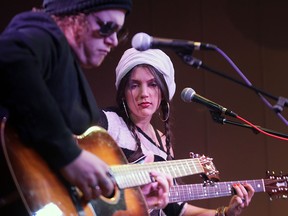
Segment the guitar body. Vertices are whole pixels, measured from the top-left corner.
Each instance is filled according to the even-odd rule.
[[[27,210],[30,215],[34,215],[37,213],[42,213],[50,216],[57,215],[67,215],[71,216],[82,215],[112,216],[125,215],[148,215],[148,211],[143,197],[138,187],[124,190],[117,190],[118,197],[109,199],[105,198],[99,198],[88,203],[83,201],[80,194],[76,192],[75,188],[66,184],[46,163],[33,149],[22,144],[17,134],[9,127],[5,127],[5,118],[1,123],[1,132],[0,137],[4,155],[12,177],[16,186],[19,195]],[[82,135],[76,137],[81,148],[95,154],[109,165],[123,164],[127,162],[121,150],[105,130],[99,127],[91,127]],[[1,187],[6,186],[1,183]]]
[[[149,215],[148,210],[142,194],[139,188],[135,187],[136,188],[129,188],[122,190],[116,189],[116,195],[113,197],[115,198],[107,199],[101,196],[100,199],[90,201],[97,216],[100,215],[107,216],[111,215],[115,216],[119,216],[123,215],[127,216],[144,215],[142,216]],[[83,135],[76,137],[81,147],[86,150],[93,153],[99,157],[109,165],[126,164],[127,161],[122,151],[118,146],[113,139],[105,130],[98,127],[90,127]]]

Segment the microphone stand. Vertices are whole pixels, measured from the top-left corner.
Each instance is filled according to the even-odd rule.
[[[198,69],[201,68],[202,68],[219,76],[223,77],[227,79],[243,86],[250,89],[255,91],[256,93],[260,93],[274,100],[279,100],[280,106],[282,106],[282,104],[288,107],[288,99],[280,96],[280,97],[277,98],[277,97],[270,94],[260,89],[253,86],[250,86],[245,83],[235,79],[229,76],[218,71],[208,67],[209,66],[204,65],[202,61],[191,56],[187,55],[182,55],[178,53],[182,58],[184,62]]]
[[[210,110],[210,114],[211,114],[213,120],[217,123],[223,124],[228,124],[245,128],[251,129],[255,134],[259,134],[260,132],[251,126],[247,124],[241,123],[234,121],[228,120],[218,112]],[[280,137],[288,138],[288,135],[265,128],[259,126],[255,126],[258,128],[270,134],[276,135]]]
[[[182,58],[182,59],[185,63],[197,69],[202,68],[207,71],[211,72],[217,75],[227,79],[252,90],[259,94],[262,99],[265,98],[261,95],[264,95],[278,102],[274,106],[270,106],[276,113],[281,120],[288,126],[288,121],[280,114],[285,106],[288,107],[288,99],[284,97],[281,96],[277,97],[270,94],[262,90],[251,85],[247,85],[246,83],[242,82],[231,77],[218,71],[208,67],[209,66],[204,65],[202,61],[193,57],[191,51],[189,54],[188,50],[179,50],[175,52]]]

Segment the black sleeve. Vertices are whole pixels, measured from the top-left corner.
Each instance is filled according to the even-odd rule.
[[[23,140],[31,145],[40,152],[43,157],[54,167],[59,168],[69,163],[73,160],[81,153],[81,149],[77,145],[73,137],[71,132],[67,127],[56,102],[47,87],[46,83],[49,78],[49,71],[50,69],[47,65],[57,61],[57,48],[54,49],[55,43],[48,34],[36,35],[40,32],[35,32],[34,41],[30,38],[26,37],[23,33],[15,31],[2,36],[0,39],[0,104],[9,109],[11,121],[16,126],[19,133]],[[42,44],[38,43],[37,36],[41,37]],[[33,35],[33,30],[30,34]],[[36,45],[32,46],[33,42]]]
[[[98,126],[100,126],[104,128],[106,130],[108,130],[108,120],[104,112],[102,111],[104,110],[101,110],[99,115],[100,115],[99,121],[98,122]]]
[[[182,203],[171,203],[166,206],[163,210],[167,216],[179,216],[185,204],[184,202]]]

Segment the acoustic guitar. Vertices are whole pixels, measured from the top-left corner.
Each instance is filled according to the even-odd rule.
[[[115,216],[122,215],[148,215],[148,210],[144,199],[138,186],[144,185],[151,182],[150,171],[156,171],[166,173],[175,178],[189,175],[200,174],[209,178],[217,178],[218,173],[211,159],[204,156],[191,158],[187,159],[139,164],[128,164],[122,151],[108,133],[102,128],[95,126],[91,127],[81,135],[75,137],[80,147],[96,155],[108,164],[116,183],[115,194],[112,198],[101,197],[97,199],[85,202],[76,187],[68,184],[48,166],[46,162],[40,157],[36,151],[26,145],[22,144],[17,134],[14,130],[7,126],[5,128],[6,118],[2,118],[1,125],[0,138],[4,156],[17,189],[17,194],[19,194],[29,214],[38,216],[47,215],[51,216],[66,215],[88,215],[107,216],[111,215]],[[6,197],[11,198],[10,193]]]
[[[207,182],[207,184],[192,184],[176,185],[170,188],[169,195],[169,203],[188,201],[204,199],[222,197],[234,195],[236,193],[233,189],[233,184],[240,183],[246,183],[250,184],[256,192],[265,192],[269,194],[270,199],[277,198],[288,198],[288,175],[276,175],[272,173],[267,172],[267,179],[245,180],[239,181],[217,182]]]

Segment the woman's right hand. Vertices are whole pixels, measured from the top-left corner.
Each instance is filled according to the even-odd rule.
[[[168,198],[170,188],[173,184],[173,179],[171,176],[163,174],[164,173],[155,172],[151,172],[150,174],[152,179],[156,180],[155,181],[149,184],[142,186],[141,189],[146,201],[146,203],[149,209],[160,209],[165,208],[169,201],[169,196]],[[154,156],[153,152],[148,152],[144,161],[146,163],[155,161],[154,160]]]
[[[150,174],[151,176],[155,181],[149,184],[142,186],[141,189],[146,201],[147,205],[149,209],[160,209],[165,208],[169,201],[169,192],[170,188],[173,184],[173,182],[172,177],[164,174],[155,172],[151,172]]]

